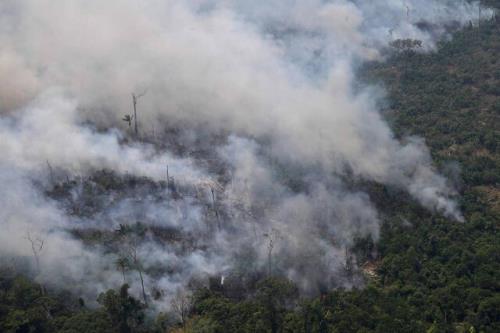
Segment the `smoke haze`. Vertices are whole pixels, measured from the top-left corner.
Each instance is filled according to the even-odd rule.
[[[345,178],[384,184],[406,192],[427,209],[458,221],[463,220],[454,200],[455,192],[435,169],[423,139],[409,138],[403,142],[398,141],[376,107],[384,97],[377,87],[356,88],[356,68],[365,61],[383,61],[391,41],[404,37],[423,41],[422,52],[432,52],[438,40],[448,38],[449,28],[477,21],[477,2],[414,0],[375,1],[337,0],[328,1],[150,0],[145,1],[123,0],[3,0],[0,4],[0,212],[0,252],[5,258],[32,257],[27,232],[45,240],[37,280],[57,286],[75,285],[91,300],[99,292],[133,279],[133,270],[123,276],[114,264],[121,247],[87,246],[69,231],[96,228],[109,231],[138,222],[179,232],[181,241],[169,242],[150,234],[136,246],[146,274],[146,290],[160,289],[166,296],[158,300],[157,307],[165,306],[173,290],[186,286],[190,279],[240,271],[246,259],[246,270],[267,271],[270,257],[274,258],[271,270],[294,280],[304,292],[317,292],[319,285],[350,287],[360,282],[345,276],[346,251],[357,236],[378,239],[381,219],[368,194],[345,186]],[[63,201],[48,197],[44,194],[64,178],[81,180],[105,168],[120,177],[147,177],[143,187],[125,188],[124,192],[90,192],[100,203],[85,215],[73,213],[77,203],[87,200],[84,183],[76,180]],[[144,94],[137,102],[140,140],[134,140],[133,130],[121,119],[132,110],[131,93]],[[167,164],[177,189],[165,185]],[[133,291],[138,294],[140,286],[132,283]],[[153,274],[154,269],[164,270],[164,274]],[[484,9],[484,17],[494,14]]]

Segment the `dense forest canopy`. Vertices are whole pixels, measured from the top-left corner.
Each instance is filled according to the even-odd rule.
[[[286,2],[202,1],[165,1],[125,2],[5,0],[0,6],[0,79],[6,87],[0,89],[0,226],[0,332],[470,332],[500,332],[500,21],[494,13],[500,1],[376,1]]]

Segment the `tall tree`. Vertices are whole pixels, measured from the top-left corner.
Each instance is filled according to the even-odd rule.
[[[139,99],[145,95],[147,91],[145,91],[137,95],[134,93],[132,93],[132,98],[134,113],[133,117],[134,123],[134,131],[136,136],[138,136],[138,127],[137,108],[137,104]]]

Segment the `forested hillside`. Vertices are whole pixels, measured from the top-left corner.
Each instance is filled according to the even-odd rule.
[[[460,188],[461,206],[466,222],[456,223],[432,215],[417,207],[399,193],[393,193],[382,187],[371,188],[371,196],[385,215],[382,237],[377,246],[365,241],[359,241],[360,258],[367,258],[373,265],[365,264],[369,285],[363,290],[329,292],[314,300],[300,301],[294,298],[293,289],[286,281],[266,280],[257,291],[257,296],[242,302],[235,302],[220,292],[201,291],[196,300],[195,317],[191,323],[193,332],[215,331],[229,328],[229,331],[340,332],[498,332],[500,328],[500,60],[500,21],[492,21],[477,27],[469,27],[453,35],[453,39],[442,43],[437,53],[421,54],[412,52],[395,55],[386,63],[372,64],[363,69],[363,76],[371,82],[378,82],[388,89],[387,104],[385,114],[397,134],[402,136],[415,135],[422,137],[430,148],[437,165]],[[290,303],[299,305],[293,312],[286,309]],[[371,257],[376,252],[376,258]]]
[[[379,86],[387,93],[381,102],[382,114],[399,140],[423,139],[430,151],[435,167],[458,192],[459,207],[465,221],[459,222],[424,208],[401,188],[365,180],[346,180],[346,186],[365,191],[379,212],[381,223],[380,239],[374,241],[370,235],[359,235],[351,248],[347,248],[342,279],[349,281],[353,288],[320,286],[319,293],[302,293],[299,285],[274,272],[271,266],[272,234],[266,235],[269,239],[269,267],[248,275],[213,276],[208,286],[190,280],[190,293],[179,292],[172,296],[171,311],[159,314],[148,307],[148,299],[161,298],[163,290],[145,297],[143,271],[154,277],[175,273],[173,267],[145,268],[137,261],[137,253],[128,254],[116,261],[116,270],[123,273],[123,286],[117,290],[109,289],[90,304],[69,285],[64,291],[37,283],[15,269],[13,264],[3,261],[0,270],[0,332],[56,332],[65,333],[88,332],[180,332],[203,333],[230,332],[379,332],[420,332],[495,333],[500,329],[500,18],[468,25],[440,43],[435,52],[401,51],[390,48],[384,50],[387,60],[365,63],[358,69],[361,85]],[[98,170],[86,178],[69,178],[55,182],[44,194],[51,199],[62,202],[69,215],[83,219],[98,216],[102,210],[119,200],[128,203],[147,195],[153,203],[174,200],[193,189],[184,188],[168,175],[165,182],[131,175],[119,176],[108,170]],[[72,236],[86,246],[99,246],[107,254],[120,252],[124,243],[130,244],[144,240],[175,244],[175,250],[182,254],[190,249],[203,250],[206,245],[191,234],[138,222],[130,225],[122,225],[117,229],[104,230],[97,227],[71,230]],[[193,202],[197,200],[215,224],[230,218],[216,200],[214,185],[208,198],[192,193]],[[142,297],[131,296],[126,275],[142,282]],[[229,177],[221,162],[208,165],[218,174],[221,184]],[[280,177],[292,188],[306,187],[285,171]],[[211,156],[205,145],[192,153],[210,160]],[[166,142],[182,156],[189,148]],[[30,238],[35,258],[40,244]],[[488,1],[488,5],[500,7],[499,1]],[[138,249],[130,246],[127,253]]]

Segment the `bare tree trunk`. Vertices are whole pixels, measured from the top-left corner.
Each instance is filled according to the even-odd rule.
[[[170,185],[169,169],[168,164],[167,166],[167,189],[169,189]]]
[[[54,185],[55,180],[53,168],[52,167],[48,160],[46,162],[48,167],[50,179],[52,185]]]
[[[212,197],[213,209],[215,213],[217,221],[217,227],[220,232],[221,227],[219,214],[217,209],[215,199],[215,195],[213,187],[211,187],[211,193]]]
[[[192,303],[191,304],[192,299],[191,299],[190,295],[186,294],[184,291],[178,290],[175,295],[171,302],[172,308],[178,315],[182,325],[183,331],[184,332],[186,331],[186,327],[187,319]]]
[[[481,19],[481,5],[482,4],[478,3],[478,28],[480,31]]]
[[[135,136],[138,137],[138,127],[137,108],[137,104],[139,99],[145,95],[147,91],[145,91],[137,95],[134,93],[132,93],[132,98],[134,113],[134,126]]]
[[[37,238],[33,239],[30,233],[31,232],[28,232],[26,238],[31,244],[32,252],[33,252],[33,256],[35,260],[36,270],[36,272],[37,276],[41,272],[39,255],[40,253],[43,249],[44,244],[44,240]],[[45,290],[44,286],[40,283],[41,293],[45,295]]]
[[[280,234],[279,230],[272,228],[272,230],[268,233],[263,236],[268,237],[269,241],[268,246],[268,274],[270,278],[272,275],[272,252],[274,248],[275,244],[275,243],[278,239],[282,239],[282,237]]]
[[[272,273],[272,252],[273,246],[271,242],[268,249],[268,276],[271,277]]]
[[[147,298],[145,290],[143,277],[141,269],[138,269],[139,274],[141,283],[142,291],[144,302],[146,305],[147,307],[148,305]]]
[[[137,246],[135,243],[132,247],[132,257],[134,264],[136,270],[138,271],[140,279],[142,290],[143,297],[145,305],[148,306],[147,298],[144,285],[144,281],[142,272],[142,268],[137,255]]]
[[[136,137],[138,136],[138,131],[137,116],[137,112],[136,108],[137,104],[137,96],[136,98],[135,94],[132,94],[133,103],[134,113],[134,129]]]

